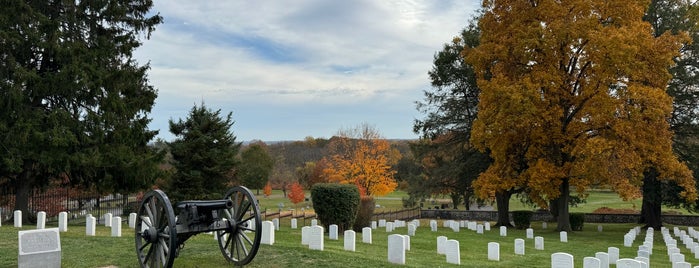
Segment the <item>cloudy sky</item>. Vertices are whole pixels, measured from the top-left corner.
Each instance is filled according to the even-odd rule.
[[[415,101],[423,100],[423,91],[430,88],[427,73],[431,68],[434,53],[458,34],[481,3],[475,0],[363,0],[331,1],[327,0],[213,1],[155,1],[154,11],[164,16],[164,21],[136,53],[139,62],[151,62],[149,77],[159,94],[151,114],[151,129],[160,129],[159,139],[171,140],[175,138],[168,130],[168,120],[185,119],[193,106],[203,102],[208,108],[233,113],[234,124],[232,130],[238,141],[261,140],[265,141],[300,140],[307,136],[329,138],[339,130],[367,123],[379,130],[385,138],[410,139],[418,137],[412,131],[413,120],[424,117],[415,110]]]

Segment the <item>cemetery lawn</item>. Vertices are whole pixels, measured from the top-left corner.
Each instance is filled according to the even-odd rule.
[[[533,222],[534,235],[545,237],[544,250],[534,250],[534,239],[525,239],[525,230],[508,229],[508,237],[500,237],[497,227],[480,235],[465,228],[457,233],[443,227],[440,220],[438,232],[430,232],[428,219],[422,219],[415,236],[411,237],[411,250],[406,252],[406,267],[458,267],[446,262],[446,257],[436,253],[437,236],[443,235],[460,242],[461,267],[550,267],[550,255],[558,251],[573,254],[576,267],[582,267],[583,258],[599,251],[607,252],[607,246],[619,247],[621,258],[636,256],[636,251],[646,235],[644,230],[636,239],[632,247],[623,247],[623,235],[636,224],[603,224],[603,232],[597,232],[597,224],[586,223],[583,231],[568,234],[568,243],[559,243],[559,234],[551,229],[555,223],[549,223],[549,228],[543,231],[541,222]],[[401,267],[387,262],[387,238],[389,234],[382,227],[373,231],[373,244],[363,244],[361,232],[356,235],[356,252],[344,251],[342,235],[339,240],[329,240],[326,233],[324,251],[311,250],[301,244],[301,229],[291,229],[289,219],[281,219],[281,230],[275,232],[275,245],[261,245],[257,257],[246,267]],[[138,267],[135,250],[133,230],[124,222],[121,237],[110,237],[110,229],[98,225],[96,237],[86,237],[84,225],[71,225],[68,232],[61,233],[62,267]],[[201,234],[187,240],[173,267],[233,267],[223,257],[212,235]],[[11,224],[0,226],[0,267],[17,267],[18,244],[17,231]],[[651,267],[671,267],[660,232],[656,230]],[[487,260],[487,242],[500,242],[500,262]],[[525,256],[514,255],[514,241],[517,237],[525,240]],[[689,263],[699,264],[692,253],[680,244],[681,251]],[[397,228],[393,233],[407,234],[407,227]],[[34,229],[33,225],[26,225],[22,230]],[[47,228],[56,227],[54,223],[47,223]],[[303,221],[299,219],[299,226],[303,226]]]

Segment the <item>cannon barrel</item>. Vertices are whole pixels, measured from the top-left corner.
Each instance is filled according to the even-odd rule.
[[[233,202],[229,199],[222,199],[220,200],[191,200],[178,202],[175,206],[179,209],[184,209],[188,207],[195,206],[199,209],[210,210],[223,209],[227,209],[233,207]]]

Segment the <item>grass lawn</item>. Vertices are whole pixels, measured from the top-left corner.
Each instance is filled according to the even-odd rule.
[[[566,252],[575,256],[575,266],[582,267],[582,259],[587,256],[594,256],[595,252],[602,251],[606,252],[609,245],[620,248],[620,257],[635,257],[638,246],[642,243],[645,232],[638,236],[634,242],[633,247],[623,247],[623,236],[634,224],[605,224],[603,232],[597,232],[597,224],[587,224],[583,231],[568,234],[568,243],[559,243],[559,234],[550,229],[542,231],[540,222],[533,223],[535,235],[544,237],[546,250],[535,250],[533,239],[525,239],[526,256],[514,255],[514,238],[526,238],[524,230],[509,229],[507,237],[501,237],[496,228],[483,234],[477,234],[464,228],[458,234],[440,225],[439,232],[430,232],[428,220],[422,220],[415,237],[411,237],[411,250],[406,253],[407,267],[457,267],[446,263],[446,257],[436,253],[436,244],[437,236],[443,235],[459,241],[462,267],[550,267],[550,255],[555,252]],[[256,257],[248,267],[398,267],[387,262],[387,234],[382,227],[373,231],[373,244],[362,244],[361,233],[357,233],[356,253],[343,250],[343,240],[329,240],[326,234],[324,251],[311,250],[301,244],[301,229],[290,229],[289,219],[283,219],[281,223],[282,229],[275,232],[275,245],[261,245]],[[110,230],[105,227],[98,227],[96,237],[85,237],[85,226],[69,226],[69,232],[61,233],[62,267],[138,267],[135,250],[133,230],[125,224],[123,228],[123,236],[118,238],[110,237]],[[200,234],[188,240],[175,262],[175,267],[231,267],[222,256],[212,235]],[[18,250],[17,245],[17,228],[5,225],[0,228],[0,267],[16,267]],[[651,267],[671,267],[660,232],[656,232]],[[487,242],[500,242],[500,262],[487,261]],[[679,244],[689,263],[699,264],[692,253]],[[407,228],[398,228],[392,233],[407,234]],[[24,230],[33,229],[33,226],[25,226]],[[47,228],[56,227],[48,223]]]

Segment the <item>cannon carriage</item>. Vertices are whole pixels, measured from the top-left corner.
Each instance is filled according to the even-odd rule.
[[[242,186],[229,189],[222,200],[194,200],[177,202],[173,208],[166,194],[160,190],[154,190],[147,193],[140,204],[137,215],[135,230],[135,247],[141,267],[172,267],[174,261],[186,240],[195,235],[206,232],[216,232],[219,247],[224,257],[237,266],[248,264],[255,256],[259,247],[261,238],[261,225],[259,204],[250,190]],[[178,213],[175,217],[175,208]]]

